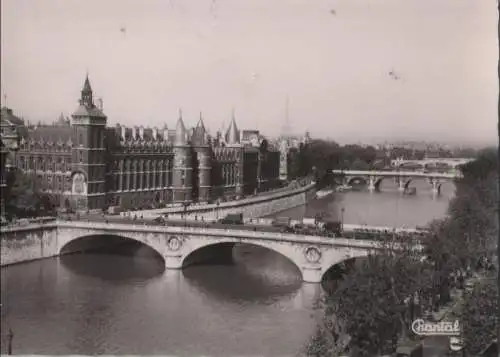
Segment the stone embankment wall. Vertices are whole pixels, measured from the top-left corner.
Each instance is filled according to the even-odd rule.
[[[49,223],[51,224],[30,225],[26,227],[21,226],[7,227],[2,227],[1,242],[1,256],[0,265],[3,266],[45,258],[56,256],[58,254],[57,227],[55,223]]]
[[[222,218],[224,216],[231,213],[238,213],[243,212],[245,218],[255,218],[268,215],[305,204],[309,200],[315,197],[315,184],[314,183],[296,189],[282,190],[279,192],[228,202],[223,202],[218,205],[214,204],[194,204],[187,207],[186,212],[189,215],[193,215],[214,218],[218,211],[218,216]],[[171,207],[169,208],[137,211],[131,212],[121,212],[122,216],[134,215],[146,217],[157,217],[165,214],[172,215],[179,215],[184,213],[184,207]]]

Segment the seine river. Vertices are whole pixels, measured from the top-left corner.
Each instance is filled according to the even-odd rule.
[[[232,266],[199,266],[189,268],[182,272],[163,271],[162,263],[146,248],[123,249],[120,255],[106,253],[68,256],[7,267],[1,270],[2,307],[1,314],[2,352],[6,352],[6,335],[9,328],[13,330],[13,354],[156,354],[222,356],[248,355],[271,356],[290,356],[300,354],[306,342],[314,331],[313,305],[320,293],[319,285],[301,284],[299,274],[295,267],[283,257],[261,248],[241,246],[235,249],[236,264]],[[392,226],[409,226],[422,225],[445,214],[449,199],[453,194],[453,184],[444,184],[441,197],[433,198],[428,183],[415,181],[417,196],[402,196],[395,190],[395,184],[382,182],[382,192],[372,193],[364,191],[338,194],[280,214],[296,218],[302,215],[312,216],[322,210],[338,216],[344,207],[343,219],[345,223]]]

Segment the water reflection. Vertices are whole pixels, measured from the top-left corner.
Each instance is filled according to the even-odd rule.
[[[295,266],[279,255],[265,250],[245,246],[239,257],[245,258],[230,266],[197,266],[181,271],[160,271],[163,267],[153,260],[139,259],[134,256],[103,254],[75,254],[2,269],[2,300],[9,309],[2,309],[2,336],[11,326],[15,334],[14,353],[30,354],[159,354],[227,356],[253,353],[264,356],[293,355],[302,350],[315,324],[310,313],[318,293],[301,285]]]
[[[273,304],[285,297],[291,298],[301,286],[301,278],[300,271],[286,258],[267,249],[248,245],[237,245],[233,250],[234,265],[229,269],[222,265],[211,265],[209,269],[205,266],[194,266],[183,269],[183,274],[187,282],[203,293],[220,300],[236,304],[254,302],[265,304]]]
[[[119,284],[129,284],[129,283],[145,281],[154,277],[162,274],[165,268],[161,261],[156,261],[152,259],[138,258],[108,254],[99,254],[93,253],[91,254],[73,254],[60,257],[60,261],[63,267],[67,269],[76,275],[81,275]],[[119,265],[115,268],[110,266],[105,268],[100,264],[95,264],[95,259],[105,260],[111,258]]]

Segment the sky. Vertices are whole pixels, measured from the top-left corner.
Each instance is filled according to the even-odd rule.
[[[495,0],[259,0],[1,0],[1,80],[2,102],[30,121],[52,121],[62,113],[69,116],[76,108],[87,71],[96,96],[102,98],[109,125],[175,126],[180,108],[187,126],[196,124],[201,112],[206,126],[212,134],[229,123],[233,109],[239,129],[257,129],[269,136],[280,135],[288,116],[289,132],[299,134],[309,131],[312,137],[329,138],[341,142],[373,142],[398,139],[436,141],[451,143],[495,143],[498,109],[498,14]]]

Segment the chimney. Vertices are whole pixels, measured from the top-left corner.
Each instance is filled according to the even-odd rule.
[[[139,135],[141,140],[145,139],[144,138],[144,127],[141,125],[139,128]]]
[[[136,131],[138,131],[136,126],[133,126],[132,129],[132,139],[135,140],[137,139],[138,132]]]
[[[152,134],[153,140],[155,140],[156,141],[158,137],[158,131],[157,127],[153,127],[152,130]]]
[[[99,110],[103,111],[103,99],[101,98],[97,98],[97,106]]]

